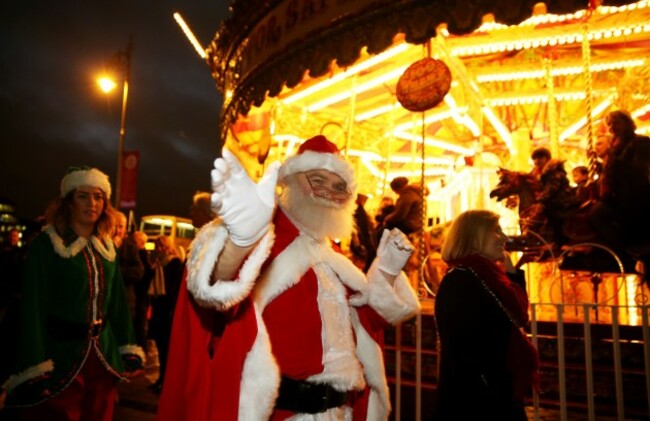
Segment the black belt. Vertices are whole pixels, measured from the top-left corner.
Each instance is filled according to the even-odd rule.
[[[303,413],[314,414],[324,412],[331,408],[339,407],[349,402],[350,392],[342,392],[335,390],[332,386],[325,384],[319,384],[306,381],[294,379],[282,376],[278,398],[274,408],[288,410],[297,413]]]
[[[89,337],[93,338],[97,338],[100,334],[105,326],[102,320],[96,320],[88,324],[64,320],[62,319],[52,317],[48,319],[47,326],[49,334],[59,340],[82,340]]]

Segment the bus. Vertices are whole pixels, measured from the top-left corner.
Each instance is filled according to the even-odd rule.
[[[144,232],[148,237],[148,241],[145,248],[149,251],[153,250],[155,240],[160,236],[169,236],[178,248],[183,258],[184,258],[191,242],[195,235],[197,230],[192,224],[191,219],[170,215],[148,215],[142,217],[140,223],[140,231]]]

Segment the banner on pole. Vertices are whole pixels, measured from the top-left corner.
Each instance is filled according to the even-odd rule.
[[[119,206],[123,209],[133,209],[136,207],[137,191],[137,185],[139,162],[139,151],[125,151],[123,155],[123,159],[121,183],[120,202]]]

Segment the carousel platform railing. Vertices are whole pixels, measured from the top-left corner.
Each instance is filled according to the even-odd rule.
[[[566,248],[549,262],[547,258],[550,248],[542,246],[529,250],[541,258],[526,262],[527,279],[532,278],[537,267],[545,267],[546,291],[531,291],[531,321],[529,335],[540,351],[542,381],[539,395],[530,391],[527,410],[532,420],[547,419],[550,410],[554,419],[564,420],[587,419],[650,419],[650,306],[648,289],[633,275],[625,272],[625,266],[614,252],[599,244],[584,243]],[[431,420],[435,404],[438,369],[438,343],[433,312],[437,283],[444,272],[444,265],[435,253],[430,253],[419,268],[422,314],[386,332],[385,360],[393,402],[392,420]],[[561,269],[562,260],[574,252],[580,252],[586,249],[600,249],[613,260],[614,272],[593,272]]]

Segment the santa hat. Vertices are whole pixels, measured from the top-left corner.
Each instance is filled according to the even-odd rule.
[[[81,167],[72,167],[68,168],[67,172],[61,181],[61,197],[65,197],[70,192],[81,186],[89,186],[101,189],[105,193],[107,200],[111,195],[111,187],[108,176],[96,168],[92,168],[85,166]]]
[[[305,141],[299,148],[296,154],[285,160],[279,171],[279,179],[282,180],[292,174],[319,169],[327,170],[340,176],[346,182],[350,192],[356,193],[356,182],[354,176],[354,169],[341,155],[337,146],[322,135],[317,135]]]

